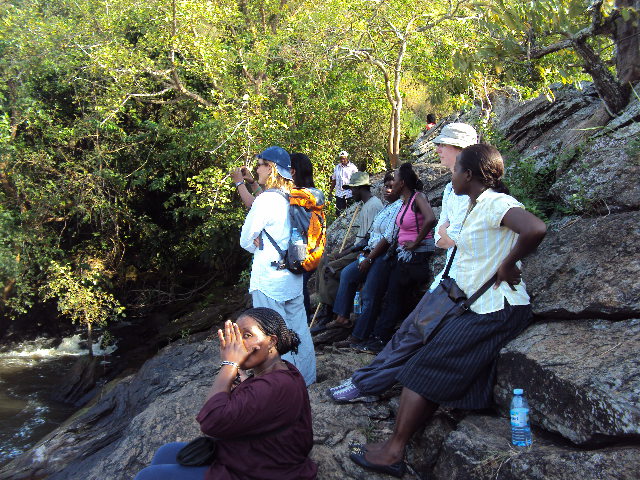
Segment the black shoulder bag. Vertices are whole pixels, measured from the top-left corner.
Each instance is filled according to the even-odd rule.
[[[494,284],[498,274],[495,274],[487,281],[471,297],[467,298],[465,292],[459,287],[454,279],[449,277],[449,271],[457,250],[457,245],[453,251],[446,268],[441,281],[433,291],[426,293],[421,302],[419,314],[415,318],[414,323],[422,337],[424,344],[437,333],[448,319],[458,317],[467,311],[471,305]]]
[[[457,246],[455,246],[439,284],[432,292],[427,292],[419,304],[420,310],[413,321],[415,326],[421,334],[424,345],[442,328],[447,320],[464,314],[476,300],[486,292],[496,280],[497,272],[478,289],[469,299],[463,290],[459,287],[454,279],[449,277],[449,272],[457,250]],[[469,214],[475,205],[470,205],[462,224],[463,226]]]

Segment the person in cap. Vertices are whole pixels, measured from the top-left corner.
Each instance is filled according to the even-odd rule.
[[[346,209],[352,196],[352,191],[344,186],[349,183],[351,176],[359,170],[354,164],[349,161],[347,152],[343,150],[339,154],[339,162],[334,168],[334,170],[330,180],[330,195],[332,194],[335,188],[335,196],[337,213],[339,214],[345,209]]]
[[[290,156],[287,151],[278,146],[272,146],[257,155],[257,182],[267,189],[254,199],[241,230],[240,246],[253,254],[249,289],[254,307],[263,307],[270,308],[282,315],[288,327],[297,333],[301,341],[297,354],[288,353],[282,357],[293,364],[303,376],[308,386],[316,381],[316,363],[314,349],[308,326],[303,297],[303,276],[295,274],[287,269],[279,269],[272,263],[280,261],[280,254],[262,233],[268,232],[281,249],[286,250],[288,245],[290,233],[289,202],[281,193],[288,193],[293,185]]]
[[[334,255],[325,255],[319,269],[318,290],[320,302],[326,306],[317,330],[323,330],[325,325],[329,328],[329,323],[333,314],[332,308],[337,294],[341,270],[355,260],[367,244],[368,234],[374,219],[377,214],[383,207],[381,200],[371,193],[371,187],[369,174],[365,172],[354,172],[350,178],[349,182],[343,185],[344,189],[351,191],[356,202],[362,202],[362,206],[355,223],[357,227],[356,236],[353,244]],[[332,326],[342,326],[333,323]]]
[[[411,313],[404,321],[391,340],[370,364],[354,372],[351,377],[337,386],[329,389],[328,393],[336,402],[376,401],[378,395],[396,383],[396,376],[405,364],[422,345],[421,340],[417,341],[412,329],[413,319]],[[446,265],[449,259],[461,228],[462,222],[469,205],[469,197],[463,194],[458,195],[453,191],[451,181],[445,187],[440,218],[435,228],[434,239],[436,246],[447,249]],[[457,157],[463,148],[477,143],[477,134],[473,126],[463,123],[452,123],[445,126],[434,140],[441,163],[453,171]],[[444,267],[431,285],[429,291],[433,290],[440,282]],[[456,263],[454,260],[449,275],[456,279]]]
[[[441,213],[435,229],[434,237],[436,246],[443,249],[447,249],[445,264],[446,266],[455,245],[469,202],[468,195],[457,195],[453,190],[452,183],[450,182],[444,187]],[[442,128],[441,133],[433,140],[441,163],[453,173],[456,160],[462,149],[477,143],[477,134],[475,129],[470,125],[463,123],[451,123]],[[435,278],[430,288],[432,291],[439,283],[443,274],[444,268]],[[455,279],[455,261],[449,273],[450,277]]]

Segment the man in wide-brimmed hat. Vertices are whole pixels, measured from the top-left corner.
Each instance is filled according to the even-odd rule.
[[[370,192],[371,187],[369,174],[365,172],[354,172],[347,183],[341,187],[350,191],[355,201],[363,204],[354,225],[357,225],[356,237],[354,243],[337,254],[325,256],[319,268],[318,281],[318,291],[321,303],[325,305],[323,315],[315,331],[321,330],[324,323],[330,322],[332,315],[332,308],[337,292],[342,269],[354,261],[367,242],[367,236],[372,223],[376,215],[383,207],[381,200]]]

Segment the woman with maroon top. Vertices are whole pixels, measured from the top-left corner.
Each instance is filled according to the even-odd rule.
[[[219,330],[221,366],[197,419],[203,433],[217,439],[216,459],[210,467],[185,467],[177,464],[176,454],[186,444],[177,442],[165,445],[157,451],[151,465],[140,472],[135,480],[166,480],[170,479],[199,480],[316,480],[317,466],[308,456],[313,445],[310,402],[304,380],[298,370],[291,364],[281,359],[280,355],[297,349],[300,341],[296,333],[287,328],[283,318],[274,310],[266,308],[253,308],[243,313],[236,323],[226,322],[223,330]],[[239,370],[252,370],[253,374],[240,381]]]

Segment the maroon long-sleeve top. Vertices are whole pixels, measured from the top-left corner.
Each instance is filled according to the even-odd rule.
[[[218,439],[216,459],[207,472],[205,480],[316,480],[317,466],[308,456],[313,446],[313,438],[310,403],[304,380],[298,370],[286,361],[288,370],[276,370],[258,377],[249,378],[236,387],[231,393],[222,392],[215,395],[206,402],[197,417],[203,433]]]

